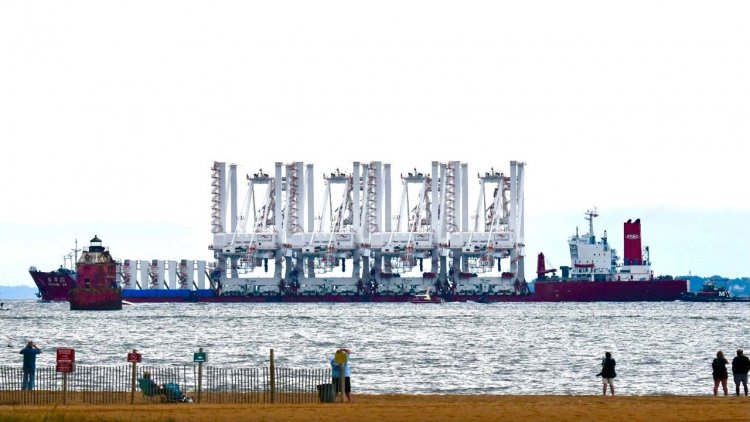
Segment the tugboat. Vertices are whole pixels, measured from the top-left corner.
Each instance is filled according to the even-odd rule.
[[[71,289],[69,293],[70,310],[122,310],[122,293],[116,281],[117,264],[110,254],[107,248],[102,246],[102,241],[95,235],[88,248],[85,248],[82,255],[76,264],[76,268],[78,287]]]
[[[709,280],[704,283],[700,292],[695,293],[693,292],[685,292],[680,297],[680,301],[701,302],[750,302],[750,297],[742,297],[732,296],[728,290],[722,287],[718,287],[715,282]]]
[[[428,289],[424,294],[417,294],[412,297],[408,302],[416,304],[435,303],[444,303],[445,301],[444,299],[438,296],[431,296]]]

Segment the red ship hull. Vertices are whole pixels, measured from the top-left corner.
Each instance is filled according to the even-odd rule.
[[[534,297],[537,302],[593,302],[606,301],[619,302],[642,301],[671,301],[678,300],[682,294],[688,291],[688,280],[655,280],[653,281],[602,281],[598,282],[584,281],[535,281],[534,286]]]
[[[39,291],[40,299],[44,301],[69,301],[69,291],[76,287],[76,282],[69,272],[62,270],[49,272],[33,271],[29,272]]]
[[[680,299],[681,294],[687,292],[687,280],[656,280],[654,281],[611,281],[601,282],[579,281],[534,281],[534,294],[525,296],[513,295],[449,295],[441,297],[447,302],[480,302],[484,303],[505,302],[587,302],[610,301],[617,302],[640,301],[672,301]],[[152,296],[145,291],[139,291],[137,295],[129,294],[130,290],[125,290],[122,297],[131,302],[149,303],[176,302],[253,303],[345,303],[358,302],[389,303],[409,302],[413,298],[411,294],[401,295],[339,295],[335,294],[315,295],[277,295],[223,296],[164,295],[164,290],[156,290]],[[69,301],[69,291],[73,288],[75,281],[70,275],[55,271],[51,272],[30,271],[30,273],[40,291],[42,300],[55,301]]]

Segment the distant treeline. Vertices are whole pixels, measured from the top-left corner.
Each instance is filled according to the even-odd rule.
[[[0,286],[0,301],[5,300],[35,299],[36,299],[36,294],[38,290],[36,287],[28,286]]]
[[[732,279],[716,275],[708,277],[704,277],[689,275],[691,276],[680,276],[677,278],[684,278],[689,280],[689,287],[691,292],[699,292],[706,281],[713,281],[716,285],[718,287],[727,289],[732,295],[739,296],[750,296],[750,278],[746,277]]]

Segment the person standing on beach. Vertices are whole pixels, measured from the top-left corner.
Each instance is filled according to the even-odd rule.
[[[351,353],[349,349],[341,348],[336,351],[336,353],[342,352],[347,354],[347,362],[343,366],[343,372],[345,379],[345,387],[344,391],[346,395],[348,402],[352,403],[351,391],[350,370],[348,362],[348,357]],[[330,362],[332,370],[332,379],[334,386],[336,394],[340,393],[340,382],[341,366],[335,362],[335,358],[331,358]]]
[[[736,395],[740,396],[740,384],[743,384],[745,396],[748,396],[748,372],[750,372],[750,359],[744,355],[742,349],[737,349],[737,355],[732,362],[732,369],[734,381],[736,388]]]
[[[718,351],[715,359],[713,360],[712,365],[713,372],[712,373],[714,381],[713,395],[717,396],[719,383],[723,385],[724,396],[728,396],[727,380],[728,382],[728,375],[726,366],[728,363],[722,351]]]
[[[615,368],[616,362],[611,356],[611,352],[607,351],[605,353],[605,357],[602,361],[602,371],[596,376],[602,376],[603,388],[603,393],[606,397],[607,385],[609,385],[612,397],[615,395],[614,383],[614,379],[616,376]]]
[[[19,353],[23,355],[23,373],[22,390],[34,390],[35,370],[36,356],[42,352],[33,341],[28,341],[27,345]]]

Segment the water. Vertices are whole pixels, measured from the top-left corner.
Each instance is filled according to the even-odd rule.
[[[12,347],[4,347],[2,365],[21,365],[20,349],[27,338],[34,339],[43,350],[37,365],[53,365],[55,347],[74,347],[78,364],[109,365],[125,363],[126,353],[135,347],[142,353],[145,365],[166,365],[192,363],[192,353],[201,347],[208,351],[209,364],[220,367],[258,367],[268,364],[269,349],[274,348],[278,367],[325,368],[337,347],[350,347],[353,388],[355,392],[371,393],[454,394],[600,394],[600,379],[596,377],[604,350],[610,350],[617,361],[616,387],[621,395],[677,394],[682,395],[703,395],[712,393],[711,362],[719,348],[731,359],[737,347],[750,351],[750,306],[746,303],[566,303],[504,304],[448,303],[440,305],[388,304],[140,304],[115,312],[71,312],[67,303],[51,304],[22,301],[6,303],[13,309],[0,315],[0,334]]]

